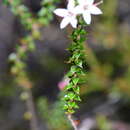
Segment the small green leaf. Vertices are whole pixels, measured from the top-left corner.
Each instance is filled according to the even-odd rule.
[[[69,108],[67,104],[65,104],[63,108],[65,110],[67,110]]]
[[[78,104],[77,106],[76,102],[68,102],[68,106],[72,109],[73,108],[78,108]]]
[[[73,89],[75,93],[80,94],[80,87],[78,86],[74,87],[73,88]]]
[[[75,78],[71,81],[73,81],[74,85],[78,85],[77,84],[79,80],[79,78]]]
[[[82,64],[83,66],[83,61],[80,61],[76,64],[80,67],[83,68],[83,67]]]
[[[70,71],[73,75],[76,71],[76,66],[72,66]]]
[[[72,88],[73,88],[73,84],[71,83],[66,86],[66,90],[68,90]]]
[[[71,100],[75,99],[75,95],[76,97],[75,93],[71,92],[69,92],[69,93],[65,95],[65,98]]]
[[[81,101],[81,100],[80,96],[76,96],[74,99],[77,101]]]

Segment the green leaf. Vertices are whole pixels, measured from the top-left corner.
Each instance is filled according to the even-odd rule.
[[[72,80],[74,84],[74,85],[78,85],[77,84],[79,80],[79,78],[76,78],[72,79]]]
[[[75,63],[80,67],[83,68],[83,61],[81,60]]]
[[[67,110],[69,108],[67,104],[65,104],[63,108],[65,110]]]
[[[77,70],[76,66],[72,66],[70,71],[73,75]]]
[[[73,88],[73,84],[71,83],[66,86],[66,90],[68,90],[72,88]]]
[[[80,96],[76,96],[74,99],[77,101],[81,101],[81,100]]]
[[[73,88],[73,89],[75,93],[80,94],[80,87],[78,86],[74,87]]]
[[[75,103],[77,102],[68,102],[68,106],[72,109],[73,108],[79,108],[77,104]]]
[[[67,93],[64,97],[64,100],[74,100],[76,95],[72,92]]]
[[[73,114],[75,111],[72,109],[68,109],[68,112],[66,113]]]

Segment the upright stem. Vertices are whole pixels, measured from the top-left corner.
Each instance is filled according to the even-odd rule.
[[[66,75],[66,76],[69,80],[69,82],[67,86],[65,88],[65,92],[64,101],[65,103],[64,108],[66,111],[67,116],[72,125],[74,129],[75,130],[79,129],[77,127],[77,126],[72,118],[72,114],[74,113],[76,108],[79,108],[77,102],[81,101],[80,96],[80,92],[81,76],[85,75],[85,67],[86,63],[85,58],[84,46],[83,43],[85,42],[86,38],[86,32],[83,28],[84,23],[79,19],[79,23],[78,27],[74,30],[71,36],[72,40],[72,43],[68,50],[69,50],[71,55],[68,62],[69,63],[71,64],[69,72]]]
[[[70,121],[72,126],[73,126],[74,130],[78,130],[77,126],[74,121],[71,114],[67,114],[69,115],[67,116],[69,121]]]
[[[38,130],[38,125],[37,118],[36,114],[33,100],[32,93],[31,89],[27,89],[27,91],[26,91],[28,95],[28,97],[26,101],[27,108],[29,113],[31,113],[31,117],[32,116],[30,120],[30,124],[31,130]]]

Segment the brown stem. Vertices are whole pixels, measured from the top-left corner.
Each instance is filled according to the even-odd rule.
[[[38,126],[37,117],[35,111],[33,100],[31,89],[27,89],[28,97],[26,101],[27,108],[29,112],[30,112],[32,117],[31,116],[30,123],[31,130],[38,130]]]
[[[67,114],[69,115],[67,116],[69,121],[70,121],[71,125],[73,126],[74,130],[78,130],[77,126],[74,121],[71,114]]]

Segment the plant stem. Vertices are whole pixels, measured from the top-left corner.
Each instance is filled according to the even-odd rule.
[[[27,108],[29,113],[31,113],[32,116],[30,120],[30,124],[31,130],[38,130],[38,125],[37,118],[34,105],[32,93],[31,89],[27,89],[26,91],[28,95],[28,97],[26,101]]]
[[[85,74],[86,70],[85,69],[86,65],[84,43],[86,39],[86,30],[84,30],[84,22],[83,24],[82,19],[79,18],[79,23],[78,27],[74,30],[71,36],[72,40],[72,43],[68,50],[69,50],[71,55],[68,62],[69,63],[71,64],[69,72],[66,75],[66,76],[69,80],[69,82],[67,86],[65,88],[65,94],[64,99],[63,97],[65,103],[64,108],[66,112],[68,119],[71,123],[72,127],[73,125],[74,130],[78,130],[77,126],[75,122],[72,117],[72,114],[75,113],[75,109],[79,108],[77,102],[81,101],[80,96],[80,87],[82,79],[81,77],[86,75]]]
[[[74,121],[71,114],[67,114],[69,115],[67,116],[69,121],[70,121],[72,126],[73,126],[74,130],[78,130],[77,126]]]
[[[84,74],[85,76],[85,67],[86,63],[85,59],[84,46],[83,44],[86,39],[86,32],[83,28],[82,24],[79,24],[78,28],[74,30],[71,36],[72,38],[72,43],[68,50],[70,51],[71,55],[68,62],[69,63],[71,64],[70,69],[70,70],[66,75],[66,76],[69,80],[69,82],[65,89],[66,92],[64,98],[65,103],[64,108],[65,109],[67,114],[72,114],[74,113],[76,108],[78,108],[77,102],[80,101],[81,101],[80,96],[80,84],[81,78]]]

